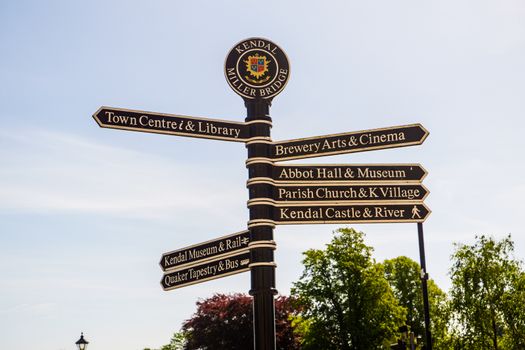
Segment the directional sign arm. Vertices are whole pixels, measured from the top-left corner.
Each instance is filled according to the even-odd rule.
[[[93,117],[100,127],[134,131],[165,134],[192,137],[213,139],[230,141],[243,142],[249,139],[249,131],[246,123],[193,117],[136,110],[108,107],[103,106],[94,113]]]
[[[315,183],[338,182],[380,182],[382,183],[391,182],[419,183],[427,176],[427,171],[419,164],[299,164],[287,165],[279,164],[272,167],[272,180],[281,183]]]
[[[247,249],[250,241],[249,236],[249,230],[239,232],[218,238],[162,254],[159,264],[164,271],[178,269],[211,260],[215,260],[225,256],[231,255],[241,250]]]
[[[412,125],[399,126],[330,135],[276,142],[272,146],[272,159],[276,161],[281,161],[314,157],[359,152],[374,150],[409,146],[422,144],[428,135],[428,131],[420,124],[410,124]]]
[[[247,271],[249,271],[250,259],[250,252],[246,250],[237,253],[237,254],[204,263],[175,270],[164,275],[161,284],[164,290],[170,290],[223,277]]]
[[[421,222],[425,221],[432,211],[420,201],[409,203],[367,203],[345,204],[333,203],[321,204],[297,203],[293,204],[289,203],[254,203],[251,205],[263,205],[268,207],[268,211],[272,212],[272,219],[260,218],[253,218],[248,224],[249,227],[263,223],[282,224],[318,224],[339,223],[343,224],[354,223],[400,223]]]
[[[272,185],[272,200],[276,202],[306,202],[310,203],[323,202],[335,202],[339,203],[352,202],[370,202],[421,201],[425,199],[429,193],[428,189],[420,184],[406,184],[402,183],[396,184],[347,184],[343,185],[335,184],[314,184],[303,183],[299,184],[284,184]]]

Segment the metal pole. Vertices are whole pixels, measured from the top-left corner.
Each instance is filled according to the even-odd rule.
[[[250,247],[251,289],[249,293],[253,296],[253,314],[254,350],[276,350],[275,329],[275,310],[274,295],[278,293],[275,288],[275,270],[274,255],[275,243],[273,239],[273,231],[274,225],[267,221],[272,219],[272,208],[267,205],[249,205],[250,221],[249,225],[250,235]],[[264,100],[245,101],[247,112],[246,122],[250,124],[250,138],[257,137],[254,140],[247,142],[248,155],[247,166],[249,173],[249,179],[262,177],[271,178],[273,164],[270,159],[270,140],[271,119],[269,115],[270,101]],[[248,184],[250,199],[263,198],[271,198],[271,185],[262,183]],[[257,220],[256,224],[251,222]]]
[[[423,227],[423,223],[417,223],[418,231],[419,250],[420,254],[421,276],[422,287],[423,297],[424,315],[425,321],[425,340],[426,350],[432,350],[432,340],[430,328],[430,316],[429,303],[427,283],[428,278],[428,274],[426,268],[426,262],[424,244]]]

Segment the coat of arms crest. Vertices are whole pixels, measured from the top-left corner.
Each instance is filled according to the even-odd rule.
[[[246,68],[250,75],[256,79],[253,79],[247,76],[245,78],[249,81],[256,84],[260,84],[265,82],[271,77],[269,76],[262,78],[268,71],[268,65],[270,62],[266,56],[260,56],[258,53],[252,56],[248,56],[247,60],[243,61],[246,63]]]

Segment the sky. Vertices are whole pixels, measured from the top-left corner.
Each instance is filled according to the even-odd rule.
[[[308,159],[307,163],[420,163],[429,173],[423,184],[431,191],[425,203],[433,212],[424,224],[428,274],[444,291],[450,288],[449,270],[455,243],[474,243],[476,235],[487,234],[499,239],[511,233],[517,259],[525,259],[525,237],[522,224],[525,190],[525,85],[525,2],[517,0],[281,1],[269,0],[261,3],[237,1],[0,1],[0,348],[14,350],[40,349],[45,350],[73,350],[82,330],[92,350],[139,349],[162,346],[195,310],[195,301],[219,293],[248,292],[249,272],[166,292],[158,284],[163,274],[158,264],[162,253],[246,229],[248,217],[245,161],[247,153],[242,143],[180,137],[99,128],[91,115],[102,105],[243,122],[246,112],[242,99],[229,88],[223,73],[224,58],[234,44],[254,35],[272,40],[286,52],[291,64],[291,77],[284,91],[274,99],[271,109],[274,141],[417,123],[421,123],[431,134],[421,146]],[[275,228],[277,290],[286,295],[302,273],[302,251],[322,248],[332,239],[332,231],[344,225],[289,225]],[[419,262],[416,224],[363,224],[350,226],[366,233],[366,243],[372,246],[377,262],[404,254]]]

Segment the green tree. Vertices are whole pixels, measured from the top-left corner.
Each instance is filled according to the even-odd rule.
[[[303,307],[304,334],[302,349],[321,349],[326,350],[337,349],[349,350],[378,349],[395,339],[398,327],[404,323],[406,315],[404,308],[399,306],[385,277],[382,265],[375,262],[371,255],[373,249],[364,243],[364,234],[348,228],[336,230],[332,240],[324,250],[309,250],[304,253],[304,270],[300,280],[293,285],[292,293]]]
[[[450,273],[452,281],[451,302],[454,314],[455,328],[455,347],[461,349],[523,349],[525,341],[525,313],[523,293],[523,273],[521,269],[521,263],[512,257],[514,245],[510,235],[499,241],[483,235],[476,237],[477,241],[473,245],[455,244],[455,251],[452,256],[453,264]]]
[[[183,332],[176,332],[178,333],[174,333],[170,341],[170,343],[161,347],[160,350],[183,350],[186,342],[185,336]]]
[[[405,307],[407,312],[406,323],[415,334],[425,337],[425,331],[422,288],[421,283],[421,268],[419,264],[413,260],[405,256],[383,261],[386,280],[388,280],[396,298],[401,306]],[[427,280],[431,319],[431,330],[434,349],[451,349],[450,336],[448,333],[448,327],[450,316],[450,309],[446,293],[441,290],[433,280]]]
[[[503,298],[503,312],[504,320],[507,326],[507,335],[504,340],[505,348],[514,350],[525,349],[525,272],[521,271],[516,279]]]
[[[184,348],[184,344],[186,343],[185,336],[183,332],[176,332],[178,333],[174,333],[171,339],[169,344],[164,345],[159,349],[144,348],[143,350],[183,350]]]

